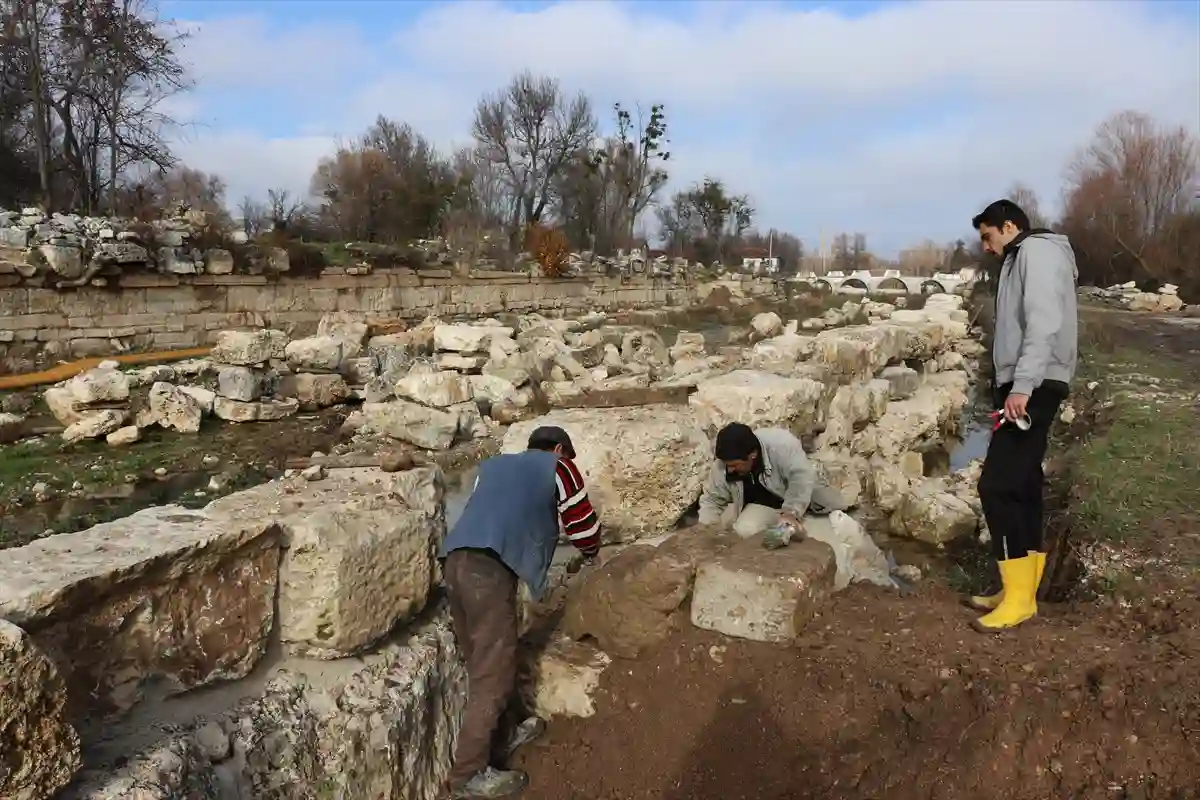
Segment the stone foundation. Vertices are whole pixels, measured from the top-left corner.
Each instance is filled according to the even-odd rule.
[[[295,278],[246,275],[196,275],[128,274],[113,288],[84,287],[60,291],[48,288],[6,287],[0,290],[0,374],[31,370],[34,356],[43,350],[57,358],[105,355],[117,352],[166,350],[209,345],[219,330],[248,327],[275,328],[295,336],[312,334],[323,315],[336,311],[350,312],[375,322],[420,320],[427,316],[491,315],[508,311],[553,310],[582,313],[599,310],[650,308],[697,303],[697,286],[644,278],[538,279],[509,272],[476,272],[470,277],[453,276],[448,270],[381,270],[369,275],[348,275],[339,269],[328,269],[318,278]]]

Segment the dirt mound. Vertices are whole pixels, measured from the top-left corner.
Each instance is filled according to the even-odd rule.
[[[1052,798],[1200,798],[1200,674],[1193,667],[1200,651],[1195,622],[1200,603],[1193,595],[1148,602],[1144,609],[1113,608],[1085,615],[1045,606],[1040,621],[1001,637],[979,635],[968,629],[969,614],[948,590],[930,586],[910,598],[863,586],[838,597],[795,647],[783,648],[732,640],[688,629],[636,661],[617,661],[605,674],[594,718],[561,723],[523,757],[532,782],[527,798],[610,800],[847,800],[854,798],[1018,800]]]

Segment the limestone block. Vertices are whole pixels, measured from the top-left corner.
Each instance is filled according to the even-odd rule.
[[[227,250],[214,248],[207,251],[205,255],[205,270],[208,274],[217,275],[228,275],[233,273],[235,265],[233,255]]]
[[[916,371],[906,366],[900,365],[884,367],[879,376],[889,383],[889,397],[893,400],[902,400],[910,397],[918,390],[920,378]]]
[[[750,326],[756,336],[761,339],[777,336],[783,332],[783,324],[781,319],[777,313],[773,312],[763,312],[755,315],[751,321]]]
[[[735,539],[722,533],[722,526],[696,526],[668,536],[664,541],[648,540],[626,548],[600,565],[583,572],[570,588],[562,621],[562,630],[574,640],[592,636],[604,651],[620,658],[636,658],[643,650],[660,642],[687,620],[689,612],[686,601],[690,597],[698,562],[711,557],[733,543]]]
[[[217,394],[225,398],[245,402],[251,402],[259,399],[263,392],[263,381],[257,372],[245,366],[223,366],[218,369],[217,376]]]
[[[80,764],[80,742],[77,734],[67,717],[67,696],[65,684],[56,666],[36,645],[26,631],[0,618],[0,740],[3,744],[3,766],[0,770],[0,796],[10,800],[39,800],[52,796],[72,779]]]
[[[262,656],[273,624],[279,557],[278,530],[267,524],[234,524],[207,513],[163,505],[79,532],[48,537],[6,552],[0,564],[0,617],[24,628],[63,671],[74,714],[106,716],[125,711],[138,701],[144,685],[154,681],[157,691],[178,692],[217,681],[245,677]]]
[[[838,492],[849,508],[859,505],[865,493],[870,469],[867,459],[839,449],[822,449],[811,453],[810,458],[816,463],[823,483]]]
[[[134,425],[124,427],[120,428],[106,436],[106,441],[110,446],[119,447],[135,443],[140,439],[141,432],[138,426]]]
[[[681,331],[677,336],[675,342],[669,350],[671,361],[676,362],[683,359],[694,358],[702,359],[707,355],[704,334],[699,332],[691,332]]]
[[[343,361],[346,357],[347,343],[343,338],[331,336],[316,336],[291,341],[286,345],[285,352],[288,365],[293,371],[300,372],[334,373],[338,372]]]
[[[813,353],[815,346],[815,337],[787,333],[757,342],[750,351],[749,363],[752,368],[759,369],[769,365],[792,365]]]
[[[657,371],[664,370],[670,363],[669,352],[657,331],[650,329],[636,329],[625,334],[622,338],[620,352],[621,359],[625,362],[646,365]]]
[[[594,715],[595,707],[593,699],[603,672],[612,663],[608,655],[592,646],[561,636],[554,638],[544,649],[534,650],[521,671],[521,692],[526,704],[532,712],[545,719],[557,717],[571,717],[586,718]]]
[[[161,427],[187,433],[195,433],[199,431],[206,404],[210,412],[215,402],[215,396],[212,392],[196,387],[180,387],[162,381],[152,384],[148,397],[148,414],[143,420],[146,426],[156,424]],[[197,395],[202,392],[208,393],[207,404],[201,402],[207,398]]]
[[[467,373],[478,373],[487,361],[487,357],[482,355],[463,355],[456,353],[440,353],[437,357],[437,367],[441,370],[450,370]]]
[[[890,384],[885,380],[878,379],[840,386],[834,395],[826,416],[826,427],[819,440],[818,447],[838,446],[849,443],[856,431],[868,423],[878,421],[886,411],[890,392]]]
[[[687,508],[697,499],[712,462],[711,444],[689,409],[668,404],[637,407],[553,410],[545,416],[511,425],[501,446],[504,452],[525,451],[530,433],[540,425],[561,425],[571,437],[577,453],[576,462],[584,476],[591,499],[601,519],[606,541],[630,540],[671,530]]]
[[[430,450],[446,450],[453,444],[459,425],[459,414],[425,406],[405,400],[398,399],[393,401],[381,403],[364,403],[362,410],[370,428],[380,434]]]
[[[95,439],[113,432],[122,427],[128,418],[128,412],[124,409],[103,409],[84,412],[80,419],[69,426],[62,432],[61,437],[64,443],[71,444],[86,439]]]
[[[920,480],[902,496],[890,519],[890,526],[893,533],[937,545],[974,534],[978,527],[978,516],[969,503],[949,491],[941,480]]]
[[[60,278],[67,280],[73,280],[82,276],[84,271],[81,249],[76,246],[49,244],[43,244],[38,249],[48,268]]]
[[[487,353],[493,339],[502,338],[511,338],[514,331],[510,328],[495,326],[472,325],[437,325],[433,332],[433,343],[436,350],[468,354]]]
[[[67,381],[66,386],[71,394],[71,398],[77,407],[103,403],[119,403],[128,400],[130,392],[130,382],[128,376],[117,369],[108,367],[98,367],[79,374]]]
[[[243,366],[250,366],[266,362],[272,359],[284,359],[287,342],[287,335],[281,331],[264,329],[253,331],[220,331],[216,336],[216,342],[210,353],[211,359],[218,363]]]
[[[366,343],[369,335],[369,326],[361,315],[348,312],[335,312],[322,316],[318,323],[317,330],[317,336],[324,337],[334,337],[342,339],[350,344],[355,353],[346,353],[345,357],[350,358],[354,357]]]
[[[967,402],[965,373],[947,373],[946,376],[930,375],[910,399],[889,402],[885,413],[876,423],[855,434],[851,447],[855,453],[866,456],[878,453],[886,460],[895,461],[904,453],[914,450],[919,443],[935,439],[943,433],[952,433],[957,429],[962,410]]]
[[[299,401],[294,398],[274,398],[251,402],[243,402],[217,396],[214,400],[213,412],[216,417],[232,422],[275,421],[295,414],[299,409]]]
[[[694,409],[701,424],[711,433],[732,422],[739,422],[755,427],[780,427],[789,429],[800,436],[818,425],[822,416],[821,401],[826,389],[823,385],[806,378],[790,378],[755,370],[736,370],[725,375],[700,382],[695,393],[689,397],[689,405]]]
[[[697,573],[691,608],[691,622],[698,627],[736,637],[767,642],[793,642],[832,592],[836,573],[835,557],[832,549],[824,543],[808,539],[771,552],[763,548],[761,535],[740,542],[711,561],[701,564]]]
[[[324,374],[300,373],[285,376],[281,381],[277,394],[282,397],[295,398],[299,403],[301,409],[308,411],[325,408],[345,402],[352,395],[349,386],[341,375],[328,373]]]
[[[473,398],[472,382],[466,377],[454,372],[411,372],[394,385],[395,395],[430,407],[443,408],[468,401]]]
[[[72,425],[80,420],[83,415],[75,406],[74,396],[70,388],[62,386],[48,388],[43,394],[43,399],[52,414],[58,422],[66,427]]]
[[[445,533],[444,480],[439,466],[390,473],[372,469],[331,470],[324,481],[312,482],[295,479],[267,484],[214,501],[208,512],[250,524],[261,517],[281,530],[285,549],[281,565],[278,603],[280,639],[296,654],[324,660],[356,654],[423,610],[437,574],[436,552]]]
[[[472,397],[478,400],[485,400],[491,403],[497,403],[513,394],[518,387],[511,381],[500,375],[492,374],[470,375],[469,380],[472,390]]]

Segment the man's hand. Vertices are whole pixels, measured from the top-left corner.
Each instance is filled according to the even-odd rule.
[[[1015,421],[1025,415],[1029,398],[1026,394],[1010,393],[1005,400],[1004,405],[1004,412],[1005,418],[1011,422]]]
[[[794,539],[800,539],[805,533],[805,529],[802,520],[794,515],[786,513],[780,513],[779,522],[790,525],[795,530]]]

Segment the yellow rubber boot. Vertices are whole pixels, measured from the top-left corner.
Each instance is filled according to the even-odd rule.
[[[992,595],[978,595],[969,597],[967,601],[968,606],[976,610],[983,611],[990,611],[999,606],[1003,598],[1003,589]]]
[[[1029,551],[1029,555],[1033,556],[1037,562],[1037,566],[1035,586],[1035,597],[1040,588],[1045,569],[1047,557],[1047,553],[1036,551]]]
[[[999,562],[1003,587],[1003,598],[998,606],[990,613],[972,622],[974,628],[982,632],[995,632],[1015,627],[1036,615],[1036,595],[1037,557],[1028,555],[1017,559],[1009,559]]]

